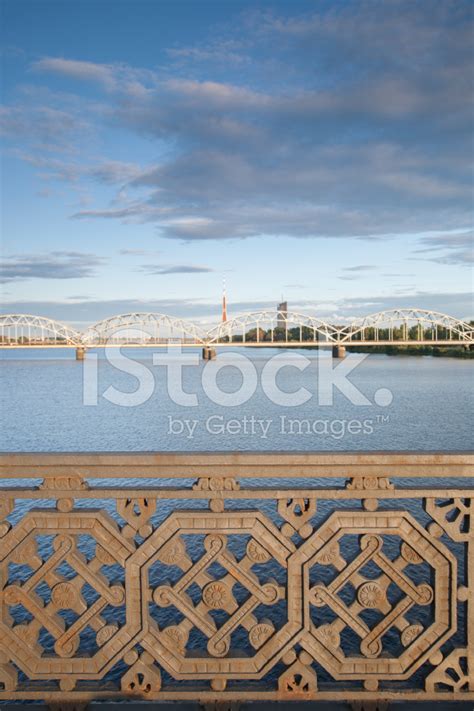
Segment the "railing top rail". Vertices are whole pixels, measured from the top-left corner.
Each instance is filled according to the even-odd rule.
[[[206,476],[249,478],[325,478],[369,476],[424,478],[459,477],[474,477],[474,452],[383,452],[348,452],[340,453],[318,452],[303,453],[293,452],[184,452],[42,453],[0,453],[0,479],[68,476],[73,474],[91,478],[192,478]]]

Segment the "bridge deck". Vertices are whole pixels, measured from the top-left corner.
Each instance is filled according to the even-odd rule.
[[[5,350],[20,349],[48,349],[52,348],[59,349],[83,347],[89,350],[108,348],[171,348],[175,347],[188,348],[211,347],[227,348],[232,347],[273,348],[328,348],[338,344],[346,347],[369,346],[452,346],[461,345],[467,347],[474,344],[458,339],[451,340],[376,340],[305,341],[262,341],[202,342],[174,342],[142,343],[131,343],[77,344],[59,344],[55,343],[33,344],[1,343],[0,348]]]

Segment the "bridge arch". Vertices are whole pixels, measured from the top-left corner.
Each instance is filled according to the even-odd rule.
[[[0,343],[3,345],[11,345],[18,344],[31,346],[38,345],[67,345],[76,346],[81,344],[81,334],[77,331],[66,325],[55,320],[44,317],[27,314],[0,314]]]
[[[413,308],[401,308],[382,311],[357,319],[341,329],[340,334],[340,342],[347,342],[358,340],[378,340],[377,336],[383,328],[388,334],[388,340],[396,342],[396,340],[426,340],[427,333],[431,336],[427,340],[449,340],[470,344],[474,342],[474,327],[464,321],[440,312],[429,310]],[[416,329],[415,338],[410,338],[410,332],[412,328]]]
[[[204,341],[204,335],[199,326],[193,322],[159,313],[136,312],[117,315],[97,322],[84,331],[82,338],[83,344],[87,346],[111,344],[115,342],[157,345],[167,343],[180,343],[202,345]]]
[[[194,322],[159,313],[136,312],[117,315],[100,321],[89,327],[82,333],[56,320],[29,314],[0,314],[0,347],[11,345],[50,345],[91,346],[112,343],[145,345],[176,344],[216,346],[220,344],[238,343],[266,345],[287,343],[294,346],[307,343],[348,344],[363,341],[393,343],[404,341],[431,341],[440,345],[463,344],[471,347],[474,343],[474,326],[459,319],[437,311],[412,308],[400,308],[381,311],[355,320],[347,324],[333,324],[310,315],[293,312],[286,313],[267,310],[243,313],[206,331]]]
[[[221,343],[266,343],[293,342],[318,341],[332,343],[337,342],[337,336],[339,329],[325,321],[309,315],[292,312],[286,313],[267,310],[263,311],[242,313],[227,321],[219,324],[209,331],[207,335],[209,345],[217,345]]]

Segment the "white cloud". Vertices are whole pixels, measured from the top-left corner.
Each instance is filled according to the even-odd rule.
[[[49,253],[37,254],[19,254],[4,257],[0,264],[0,282],[5,283],[22,281],[32,279],[79,279],[94,276],[96,272],[95,268],[103,263],[103,259],[93,254],[71,251],[54,251]]]
[[[97,87],[104,97],[89,111],[81,109],[79,98],[65,100],[65,107],[35,103],[35,97],[4,110],[4,122],[9,135],[22,141],[34,132],[57,146],[59,136],[76,147],[76,160],[63,160],[22,146],[20,156],[36,165],[44,178],[91,185],[97,182],[118,188],[108,201],[99,190],[95,201],[73,216],[84,219],[98,218],[155,224],[162,236],[180,240],[239,239],[251,236],[348,237],[383,238],[387,235],[468,228],[472,217],[471,182],[465,146],[472,133],[472,103],[466,85],[472,59],[464,45],[472,19],[463,7],[455,13],[449,1],[431,8],[401,1],[391,5],[352,4],[306,13],[296,8],[284,18],[275,12],[250,12],[240,18],[235,40],[228,31],[194,46],[168,49],[174,59],[200,59],[199,70],[191,71],[190,64],[161,67],[159,71],[115,63],[100,63],[62,57],[43,57],[32,66],[46,81],[51,74],[64,76],[90,100],[89,87]],[[151,140],[153,164],[145,166],[79,148],[75,143],[92,121],[98,134],[129,131],[135,141]],[[229,54],[243,51],[253,59],[246,72],[239,71]],[[278,62],[278,71],[267,73],[273,61]],[[222,65],[211,61],[220,51]]]
[[[103,65],[91,62],[50,57],[39,60],[32,65],[32,69],[39,72],[50,72],[60,74],[75,79],[98,82],[108,89],[116,88],[115,73],[113,67],[108,65]]]

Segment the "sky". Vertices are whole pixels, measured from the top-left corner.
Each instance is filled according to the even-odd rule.
[[[3,293],[3,312],[45,315],[80,327],[115,314],[133,311],[155,311],[205,322],[219,319],[223,279],[227,288],[229,314],[274,307],[284,296],[292,310],[340,321],[395,307],[421,307],[468,319],[474,317],[472,296],[473,226],[473,3],[462,0],[378,1],[111,0],[2,0],[2,232],[0,277]]]

